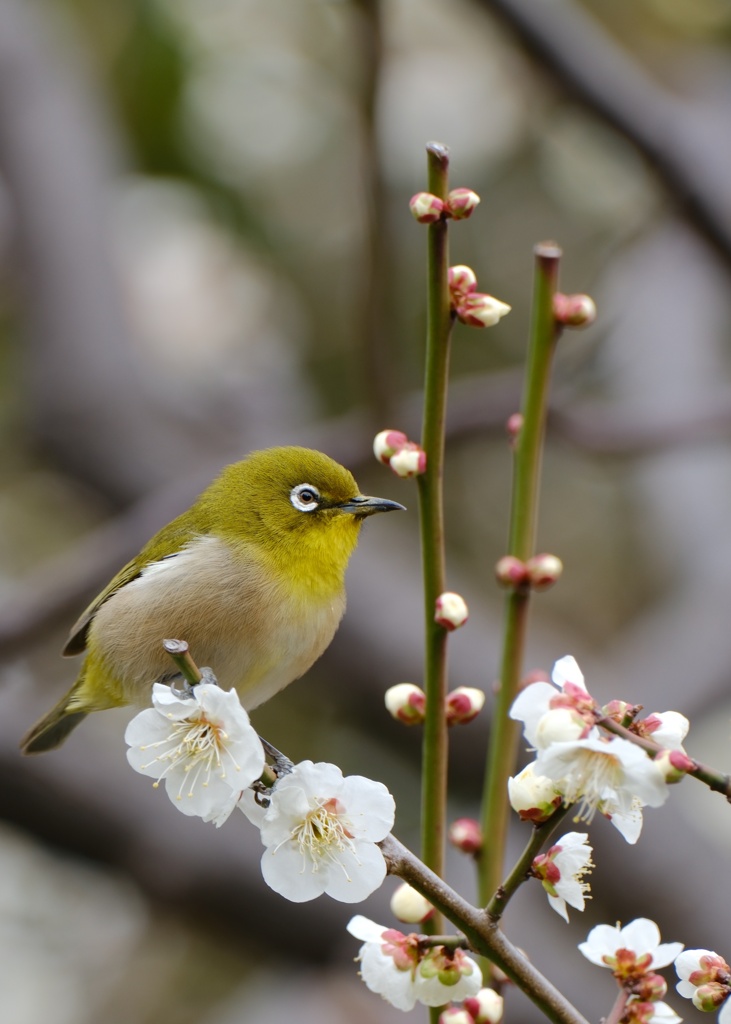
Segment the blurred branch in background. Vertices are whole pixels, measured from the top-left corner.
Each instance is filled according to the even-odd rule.
[[[727,168],[727,153],[719,147],[716,133],[705,138],[698,128],[698,111],[657,84],[587,11],[573,0],[554,0],[539,4],[531,0],[476,0],[477,4],[497,15],[545,70],[576,99],[626,137],[651,164],[670,197],[695,228],[727,263],[731,261],[731,190]]]

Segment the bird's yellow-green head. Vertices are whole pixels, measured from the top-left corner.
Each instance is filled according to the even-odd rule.
[[[321,573],[335,572],[341,577],[356,543],[363,520],[370,514],[404,508],[396,502],[362,495],[351,473],[324,453],[300,447],[279,447],[251,453],[246,459],[228,466],[199,499],[195,507],[196,517],[205,521],[206,530],[233,540],[237,538],[256,545],[259,550],[268,554],[274,565],[293,574],[297,566],[317,560]]]

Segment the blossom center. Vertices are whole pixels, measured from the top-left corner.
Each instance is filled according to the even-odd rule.
[[[290,836],[298,845],[303,856],[313,861],[313,870],[318,870],[318,862],[325,860],[335,860],[338,854],[344,851],[354,851],[353,835],[347,827],[348,822],[343,817],[345,809],[335,797],[316,804],[294,828]]]
[[[583,749],[574,763],[569,777],[563,781],[564,797],[567,803],[581,802],[575,821],[591,822],[598,805],[605,799],[621,787],[623,775],[623,769],[620,759],[612,753]]]
[[[202,714],[194,719],[186,719],[172,723],[169,736],[148,746],[152,748],[161,748],[152,761],[141,767],[146,768],[155,761],[165,764],[165,769],[153,785],[157,787],[162,779],[175,769],[181,766],[185,774],[177,799],[181,799],[187,776],[191,777],[188,796],[192,796],[195,785],[200,781],[203,786],[207,786],[214,771],[223,779],[227,776],[222,755],[227,752],[228,735],[222,727]],[[147,745],[140,748],[146,750]]]

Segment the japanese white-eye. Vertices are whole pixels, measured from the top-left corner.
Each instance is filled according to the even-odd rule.
[[[29,732],[20,743],[25,754],[55,749],[89,712],[131,704],[149,704],[152,683],[172,679],[177,670],[162,646],[163,638],[185,639],[197,663],[211,668],[222,688],[235,687],[245,708],[253,709],[303,674],[330,644],[345,609],[344,575],[364,519],[371,514],[404,508],[397,502],[361,495],[352,474],[323,453],[299,447],[280,447],[257,452],[226,468],[188,510],[158,532],[91,603],[72,628],[63,653],[69,656],[87,652],[80,674],[70,691]]]

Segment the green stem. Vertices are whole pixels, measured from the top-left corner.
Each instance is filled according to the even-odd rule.
[[[525,562],[534,552],[538,506],[539,485],[552,359],[559,331],[553,312],[553,299],[557,284],[560,250],[554,243],[541,243],[535,247],[535,271],[531,329],[522,407],[522,423],[515,447],[514,468],[508,553]],[[509,710],[518,691],[522,674],[529,603],[528,587],[519,587],[508,594],[506,601],[503,648],[498,695],[492,718],[482,813],[482,831],[489,839],[480,855],[480,900],[485,905],[499,885],[502,875],[509,817],[507,782],[515,763],[521,724],[509,719]]]
[[[161,642],[165,650],[173,660],[184,679],[191,685],[195,685],[201,681],[202,675],[199,669],[191,656],[187,642],[183,640],[171,639],[166,639]]]
[[[440,877],[444,872],[445,829],[447,780],[447,730],[444,710],[447,687],[447,631],[434,621],[436,599],[445,589],[443,490],[444,441],[451,325],[448,283],[448,239],[446,221],[440,220],[428,227],[427,335],[423,419],[421,444],[427,456],[426,472],[418,477],[420,526],[424,591],[425,637],[424,687],[426,699],[422,760],[422,856],[425,863]],[[439,144],[430,142],[427,148],[429,192],[446,199],[448,188],[448,150]],[[437,915],[430,923],[430,931],[442,930],[441,918]]]
[[[533,828],[532,833],[527,844],[516,863],[490,900],[486,909],[491,920],[497,923],[502,916],[509,901],[520,886],[530,877],[529,873],[533,860],[561,822],[570,809],[570,805],[558,808],[547,821]]]

